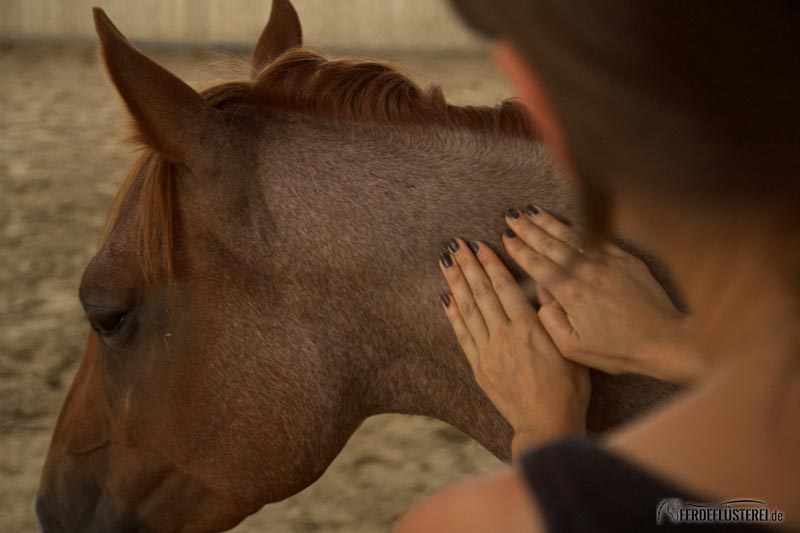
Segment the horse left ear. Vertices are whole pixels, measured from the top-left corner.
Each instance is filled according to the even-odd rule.
[[[201,158],[208,157],[204,145],[214,138],[214,130],[219,125],[218,111],[207,104],[197,92],[184,82],[137,50],[114,25],[102,9],[95,7],[93,11],[96,30],[100,40],[102,57],[110,77],[134,119],[139,133],[145,142],[168,159],[191,166]]]
[[[294,47],[302,46],[302,30],[298,14],[289,0],[273,0],[269,20],[259,39],[253,54],[251,63],[253,79],[268,64],[283,52]]]

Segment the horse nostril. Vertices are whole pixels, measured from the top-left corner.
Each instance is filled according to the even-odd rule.
[[[35,499],[35,503],[34,508],[37,521],[38,531],[42,533],[58,532],[62,530],[50,512],[45,501],[41,496],[37,495]]]

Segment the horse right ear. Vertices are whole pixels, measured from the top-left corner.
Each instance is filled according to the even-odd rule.
[[[95,7],[93,11],[96,30],[100,40],[102,58],[112,81],[134,119],[138,131],[144,142],[170,160],[186,164],[190,168],[197,162],[208,157],[205,145],[214,137],[214,129],[219,126],[218,112],[204,101],[202,97],[188,85],[165,69],[139,52],[117,29],[102,9]]]
[[[273,0],[269,20],[259,39],[253,54],[251,63],[253,79],[268,64],[278,56],[287,50],[302,45],[302,30],[298,14],[289,0]]]

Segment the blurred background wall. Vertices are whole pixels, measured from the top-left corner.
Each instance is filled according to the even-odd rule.
[[[59,41],[95,40],[90,10],[93,5],[101,6],[128,37],[135,41],[167,44],[224,45],[241,48],[252,46],[269,14],[270,0],[0,0],[0,39],[43,39]],[[437,50],[448,51],[480,49],[483,45],[460,24],[446,0],[293,0],[302,20],[307,44],[335,50]]]

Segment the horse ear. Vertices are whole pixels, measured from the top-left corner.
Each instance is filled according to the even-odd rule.
[[[203,100],[201,96],[188,85],[162,67],[139,52],[114,25],[102,9],[95,7],[93,11],[96,30],[100,40],[102,57],[110,77],[129,110],[144,141],[170,160],[188,164],[195,153],[199,156],[204,147],[200,146],[203,139],[211,138],[208,133],[214,125],[217,112]]]
[[[291,48],[302,46],[302,30],[298,14],[289,0],[273,0],[269,20],[259,39],[253,54],[251,63],[253,79],[261,69],[282,53]]]

